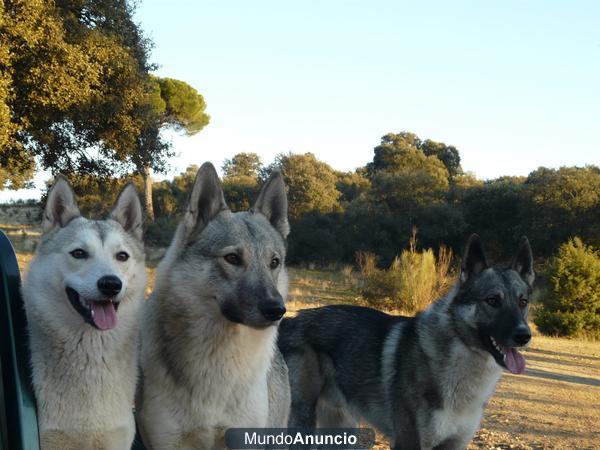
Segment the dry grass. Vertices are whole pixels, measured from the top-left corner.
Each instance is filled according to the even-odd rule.
[[[536,334],[529,349],[524,352],[528,367],[523,375],[505,374],[487,408],[479,431],[469,449],[587,449],[600,448],[600,342],[561,339],[541,336]],[[290,268],[289,310],[293,316],[299,309],[337,303],[365,304],[359,294],[361,282],[358,275],[347,269],[337,272],[328,272]],[[21,268],[25,268],[31,258],[31,254],[18,254],[18,260]],[[378,437],[377,449],[389,448],[384,438]],[[149,293],[154,282],[154,268],[149,268]]]
[[[360,281],[358,277],[350,271],[343,269],[338,272],[331,271],[326,272],[322,271],[296,268],[288,268],[288,272],[290,279],[290,285],[288,299],[288,311],[293,312],[306,307],[316,307],[329,304],[342,303],[364,304],[364,301],[358,292]]]

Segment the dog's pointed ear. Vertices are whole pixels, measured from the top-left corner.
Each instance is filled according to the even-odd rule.
[[[42,229],[45,234],[57,226],[64,227],[73,219],[80,216],[81,214],[77,204],[74,192],[66,177],[62,175],[57,175],[54,183],[49,192],[44,212],[42,223]]]
[[[265,216],[274,228],[278,230],[285,240],[290,230],[288,219],[288,205],[284,181],[281,172],[274,171],[264,185],[259,193],[257,201],[252,209],[254,213],[259,213]]]
[[[533,267],[534,261],[531,247],[529,241],[525,235],[520,240],[516,256],[515,256],[511,265],[512,269],[518,272],[522,279],[531,287],[535,279],[535,275]]]
[[[489,267],[489,266],[483,247],[481,240],[477,234],[472,234],[468,240],[461,267],[460,281],[464,283],[468,280],[477,275]]]
[[[121,224],[124,230],[140,240],[143,238],[143,215],[141,203],[136,189],[133,183],[129,182],[121,191],[109,216],[109,218]]]
[[[188,204],[183,221],[187,236],[193,231],[197,229],[201,230],[220,212],[228,209],[217,173],[214,167],[209,161],[202,165],[198,171],[189,197]]]

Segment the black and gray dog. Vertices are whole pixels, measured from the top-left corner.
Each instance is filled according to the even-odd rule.
[[[505,368],[516,375],[524,372],[525,360],[516,348],[527,345],[532,336],[527,323],[528,304],[534,279],[532,252],[527,238],[523,237],[511,266],[507,268],[491,267],[488,263],[479,237],[473,234],[468,242],[461,268],[460,280],[449,294],[415,317],[392,316],[369,308],[341,305],[304,310],[297,317],[284,320],[280,327],[279,346],[289,367],[292,393],[292,406],[289,427],[352,427],[363,419],[389,437],[393,449],[445,448],[452,449],[466,448],[478,427],[484,408]]]

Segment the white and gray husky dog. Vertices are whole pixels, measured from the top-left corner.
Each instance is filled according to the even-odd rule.
[[[189,203],[169,248],[158,269],[155,289],[145,308],[142,336],[142,383],[137,403],[140,432],[147,448],[155,450],[184,449],[208,449],[224,447],[224,432],[231,427],[247,427],[286,426],[290,400],[287,369],[276,344],[279,321],[286,311],[284,301],[287,295],[287,277],[285,269],[286,239],[289,231],[285,187],[280,174],[276,173],[264,184],[252,211],[233,213],[227,207],[216,171],[210,163],[205,163],[199,170],[189,198]]]
[[[505,268],[489,266],[479,238],[474,234],[468,242],[458,283],[449,294],[415,317],[392,316],[369,308],[341,305],[304,310],[297,317],[284,320],[280,327],[279,345],[288,365],[292,395],[292,406],[289,425],[293,427],[353,427],[361,420],[365,420],[389,437],[393,449],[464,449],[472,438],[479,424],[484,408],[504,369],[516,374],[524,372],[525,360],[516,348],[529,343],[531,335],[527,322],[528,300],[531,294],[534,277],[532,252],[528,240],[523,238],[512,264]]]
[[[142,235],[142,210],[135,188],[130,184],[123,189],[107,220],[89,220],[81,216],[72,190],[65,177],[59,176],[49,193],[42,223],[43,233],[34,257],[28,268],[22,288],[29,331],[33,384],[37,402],[41,450],[122,450],[130,448],[135,434],[135,425],[132,409],[137,378],[137,353],[139,328],[146,281]]]

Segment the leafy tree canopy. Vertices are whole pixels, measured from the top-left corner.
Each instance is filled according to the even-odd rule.
[[[542,167],[533,172],[527,177],[526,184],[534,202],[549,207],[559,209],[572,214],[596,207],[600,204],[600,167],[591,165],[584,167],[562,167],[557,170]]]
[[[336,188],[337,176],[334,170],[327,164],[317,159],[313,153],[297,154],[279,154],[274,164],[267,168],[266,173],[277,168],[281,170],[283,176],[288,189],[289,214],[292,219],[297,218],[310,211],[317,211],[325,213],[338,209],[340,193]]]
[[[209,121],[203,97],[188,84],[174,79],[153,77],[149,73],[154,67],[147,61],[151,45],[133,19],[134,3],[127,0],[14,0],[0,5],[0,168],[11,167],[10,171],[0,169],[0,188],[22,188],[33,175],[37,162],[43,168],[55,172],[86,174],[103,177],[119,175],[132,171],[143,173],[149,168],[159,171],[165,170],[166,159],[171,156],[170,145],[160,137],[161,128],[170,127],[191,135],[201,130]]]
[[[225,160],[222,168],[224,176],[224,180],[227,179],[237,177],[249,177],[258,180],[262,164],[260,157],[255,153],[246,153],[242,152],[237,154],[230,159]]]
[[[167,159],[173,156],[170,145],[161,138],[161,131],[166,128],[171,128],[188,136],[192,136],[200,131],[209,123],[210,117],[205,111],[206,104],[202,95],[194,88],[183,81],[148,75],[149,91],[144,104],[140,106],[138,113],[143,119],[143,125],[136,138],[135,145],[130,151],[126,160],[139,173],[143,173],[145,178],[146,209],[149,216],[153,216],[151,184],[149,170],[150,168],[157,172],[164,172]]]
[[[222,167],[223,173],[223,186],[226,199],[231,209],[235,211],[241,211],[250,209],[257,196],[259,188],[259,180],[262,167],[262,163],[259,157],[256,153],[238,153],[232,158],[225,161]]]
[[[147,100],[150,88],[146,73],[149,68],[146,57],[149,46],[132,19],[132,9],[129,3],[121,0],[64,0],[53,2],[41,0],[16,0],[3,3],[0,22],[0,35],[3,51],[0,55],[0,64],[3,76],[0,89],[2,104],[0,111],[4,118],[0,120],[0,159],[4,168],[10,164],[12,174],[31,174],[35,159],[44,167],[56,171],[86,173],[114,173],[123,171],[123,164],[145,122],[138,112]],[[8,110],[10,117],[8,124],[5,117]]]
[[[403,132],[398,134],[389,134],[383,137],[380,145],[375,147],[373,161],[366,166],[373,183],[373,194],[375,201],[382,201],[394,209],[409,209],[429,202],[441,200],[449,188],[449,173],[443,162],[434,155],[427,155],[421,150],[422,142],[414,133]]]
[[[170,78],[165,78],[151,77],[154,83],[153,94],[153,103],[155,110],[159,115],[164,126],[171,126],[177,130],[183,132],[189,136],[196,134],[200,131],[208,124],[210,119],[209,115],[205,113],[206,104],[202,95],[198,93],[196,89],[182,81]]]
[[[340,202],[350,203],[364,193],[368,192],[371,188],[371,182],[366,175],[366,170],[362,168],[352,172],[339,172],[336,187],[341,194],[340,198]]]
[[[420,148],[426,156],[434,156],[440,160],[445,166],[449,174],[451,180],[462,173],[462,169],[460,163],[461,159],[458,150],[453,146],[449,146],[443,143],[436,142],[428,139],[423,142]]]
[[[446,167],[446,177],[450,181],[462,172],[459,152],[455,147],[430,140],[422,141],[416,134],[408,132],[401,132],[396,134],[390,133],[381,138],[381,144],[375,148],[373,161],[366,166],[372,177],[377,171],[402,172],[416,169],[421,170],[428,161],[431,168],[439,161],[438,167]]]

